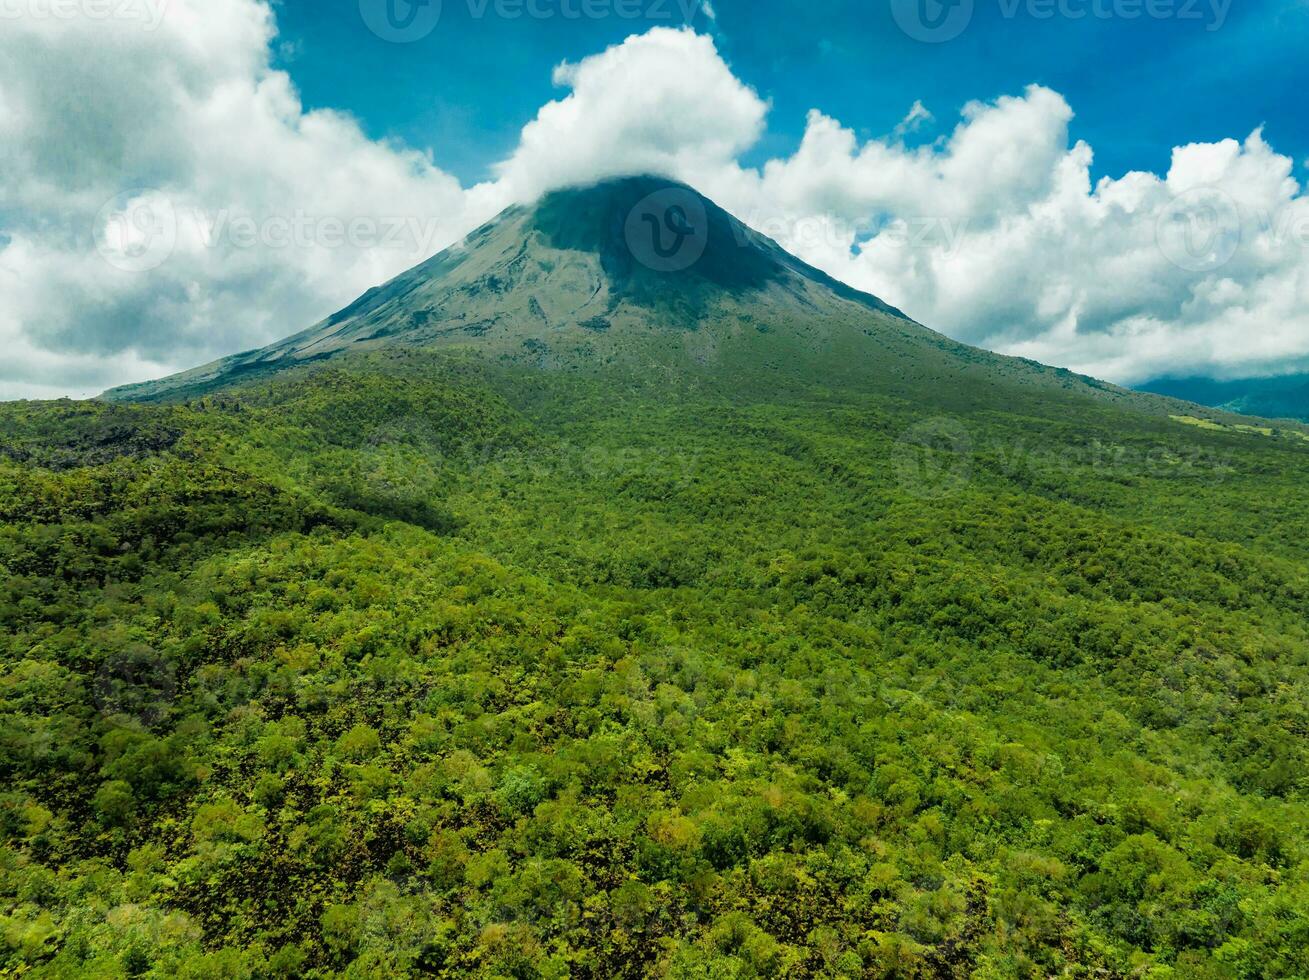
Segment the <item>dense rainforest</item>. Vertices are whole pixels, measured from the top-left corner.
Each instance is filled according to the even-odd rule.
[[[895,394],[811,381],[768,389],[705,373],[529,371],[440,352],[351,355],[173,404],[21,403],[0,406],[0,972],[13,977],[961,978],[1130,977],[1184,980],[1309,978],[1309,440],[1298,431],[1130,413],[1071,394],[1041,393],[998,404],[947,384],[927,408]]]

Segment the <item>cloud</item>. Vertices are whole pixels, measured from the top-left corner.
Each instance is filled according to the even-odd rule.
[[[0,252],[0,338],[7,355],[0,371],[0,397],[95,393],[111,384],[157,375],[296,331],[357,294],[456,240],[478,216],[464,210],[478,203],[424,154],[368,140],[350,117],[332,111],[305,112],[289,77],[269,67],[274,25],[268,4],[251,0],[172,0],[153,30],[146,19],[36,18],[5,20],[0,51],[0,224],[9,242]],[[135,228],[136,240],[116,243],[146,254],[128,255],[111,240],[124,227]],[[398,220],[406,223],[397,235],[385,232]]]
[[[523,130],[518,148],[496,171],[502,184],[515,199],[529,199],[544,190],[610,176],[642,172],[666,174],[714,172],[727,166],[761,138],[768,106],[754,92],[735,77],[719,55],[712,39],[685,29],[656,28],[578,63],[559,65],[554,74],[555,83],[572,89],[567,97],[547,104]]]
[[[160,375],[293,333],[465,234],[504,206],[559,187],[621,173],[654,171],[686,179],[814,264],[960,339],[1129,382],[1168,371],[1236,375],[1309,367],[1309,207],[1287,159],[1255,132],[1244,139],[1178,147],[1167,174],[1132,173],[1091,183],[1092,149],[1070,137],[1074,111],[1059,94],[1044,87],[964,108],[952,132],[926,146],[906,147],[904,134],[933,120],[919,102],[888,137],[862,142],[840,121],[814,108],[795,152],[750,169],[737,161],[761,139],[769,107],[723,60],[712,39],[689,30],[654,29],[555,72],[564,94],[542,107],[490,181],[465,189],[426,154],[367,138],[346,113],[304,110],[290,77],[271,66],[276,24],[265,0],[171,0],[159,22],[7,21],[0,43],[0,339],[8,355],[0,372],[0,397],[91,394],[108,386]],[[65,66],[60,85],[50,85],[51,64]]]
[[[894,129],[893,136],[902,137],[920,129],[934,120],[934,116],[923,104],[920,100],[916,100],[906,115]]]
[[[1170,372],[1235,376],[1294,370],[1309,361],[1309,201],[1291,176],[1292,160],[1274,151],[1261,136],[1176,148],[1168,174],[1132,173],[1091,186],[1091,147],[1069,141],[1070,110],[1060,95],[1034,86],[1021,97],[968,106],[953,134],[942,144],[910,151],[889,140],[856,145],[853,134],[815,113],[799,150],[790,158],[769,163],[756,180],[724,182],[721,189],[739,213],[827,272],[899,305],[916,318],[960,339],[1129,383]]]

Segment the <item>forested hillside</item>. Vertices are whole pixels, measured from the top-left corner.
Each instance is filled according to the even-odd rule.
[[[985,392],[954,382],[915,403],[895,390],[812,381],[766,388],[720,373],[538,371],[446,354],[401,351],[347,356],[177,404],[49,403],[0,405],[0,975],[39,977],[1016,977],[1309,978],[1309,442],[1296,429],[1225,426],[1130,412],[1076,393]]]
[[[1227,381],[1203,378],[1155,379],[1142,385],[1140,389],[1172,397],[1181,398],[1230,411],[1246,413],[1276,419],[1294,419],[1303,421],[1309,418],[1309,377],[1303,373],[1278,377],[1246,379]]]

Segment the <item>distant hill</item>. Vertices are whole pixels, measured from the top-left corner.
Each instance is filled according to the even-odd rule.
[[[1291,419],[1309,423],[1309,374],[1293,374],[1284,376],[1223,381],[1200,377],[1156,379],[1139,386],[1140,390],[1151,392],[1237,413],[1274,419]]]

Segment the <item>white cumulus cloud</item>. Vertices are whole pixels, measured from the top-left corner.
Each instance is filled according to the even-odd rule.
[[[468,194],[424,154],[368,140],[350,116],[303,109],[289,76],[269,67],[274,24],[269,5],[258,0],[171,0],[153,30],[143,19],[30,17],[5,21],[0,47],[0,231],[0,339],[7,352],[0,368],[0,397],[89,394],[115,383],[157,375],[295,331],[362,291],[457,239],[470,220]]]
[[[753,91],[738,80],[720,57],[711,38],[684,29],[656,28],[575,64],[564,63],[555,70],[555,83],[572,89],[565,98],[547,104],[522,131],[519,148],[496,169],[502,184],[515,198],[526,199],[547,189],[618,175],[649,172],[665,174],[714,172],[730,164],[762,136],[767,107]]]
[[[1073,112],[1061,95],[1035,85],[1019,96],[968,105],[950,136],[929,146],[907,149],[896,134],[860,144],[850,130],[815,109],[797,152],[754,171],[724,168],[681,174],[709,188],[738,215],[831,275],[883,297],[919,320],[959,339],[1128,384],[1164,374],[1258,375],[1309,367],[1309,199],[1292,176],[1293,160],[1274,151],[1258,130],[1244,139],[1178,147],[1166,175],[1137,172],[1091,182],[1092,148],[1069,137]]]

